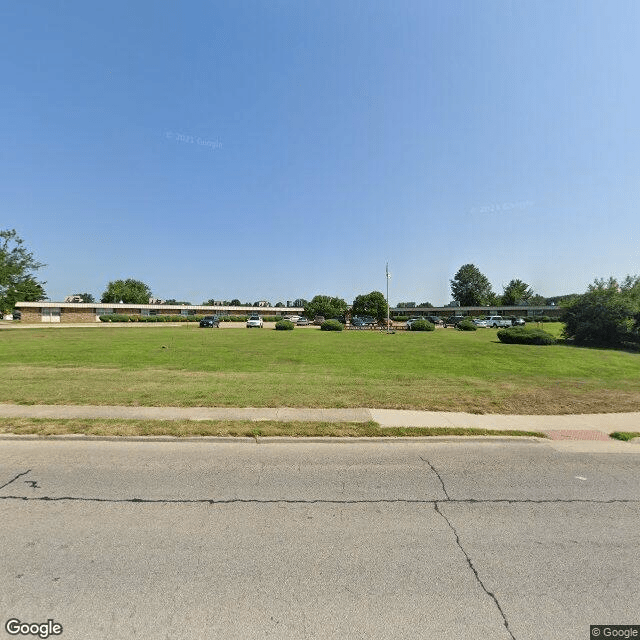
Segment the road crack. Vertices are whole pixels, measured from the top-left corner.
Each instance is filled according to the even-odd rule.
[[[6,487],[14,482],[19,478],[31,472],[31,469],[17,475],[12,479],[8,482],[1,486],[0,485],[0,490],[4,489]]]
[[[489,598],[493,601],[501,617],[506,630],[509,634],[512,640],[516,640],[509,626],[509,623],[497,597],[493,592],[489,590],[482,580],[470,556],[461,543],[458,532],[449,519],[440,509],[440,503],[458,503],[463,501],[457,500],[452,500],[448,492],[442,476],[429,460],[420,456],[420,459],[429,466],[431,470],[439,480],[446,499],[433,501],[434,510],[447,524],[454,535],[456,544],[463,554],[471,571],[476,581]]]
[[[455,528],[447,517],[442,512],[439,507],[439,502],[450,502],[448,501],[436,501],[434,504],[434,508],[437,514],[443,518],[455,536],[456,544],[462,552],[477,582],[485,593],[492,599],[502,618],[504,625],[512,640],[516,640],[511,630],[506,616],[495,594],[488,589],[480,577],[478,571],[474,565],[468,553],[462,545],[458,534]]]

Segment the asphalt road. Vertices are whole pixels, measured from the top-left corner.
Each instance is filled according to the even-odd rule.
[[[313,444],[83,442],[0,441],[0,637],[11,637],[4,628],[10,617],[25,622],[55,621],[63,626],[62,639],[323,639],[472,638],[535,640],[589,639],[589,624],[640,624],[640,453],[583,453],[538,442],[504,442]]]

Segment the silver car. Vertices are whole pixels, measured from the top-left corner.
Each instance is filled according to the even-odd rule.
[[[246,325],[247,328],[263,328],[263,322],[262,318],[258,315],[253,315],[248,318]]]

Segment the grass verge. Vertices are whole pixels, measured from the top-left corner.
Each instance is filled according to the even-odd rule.
[[[614,432],[610,434],[611,438],[617,439],[623,441],[629,441],[636,437],[640,437],[640,432]]]
[[[291,437],[340,437],[344,438],[361,437],[418,437],[441,436],[511,436],[546,437],[545,434],[532,431],[507,431],[473,428],[416,428],[412,427],[382,428],[375,422],[356,423],[328,422],[223,421],[163,420],[69,419],[50,419],[0,418],[0,434],[35,435],[46,436],[79,434],[97,436],[172,436],[177,438],[199,436],[262,437],[276,436]]]

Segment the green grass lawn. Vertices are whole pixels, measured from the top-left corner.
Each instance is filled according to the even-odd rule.
[[[505,345],[496,340],[496,330],[415,332],[386,333],[362,331],[336,333],[300,329],[289,332],[237,329],[204,329],[191,325],[163,327],[38,328],[0,331],[0,401],[27,404],[109,404],[161,406],[350,407],[410,408],[483,413],[575,413],[640,410],[640,355],[622,351],[578,348],[565,345],[547,346]],[[558,334],[561,328],[558,324],[544,327]]]

